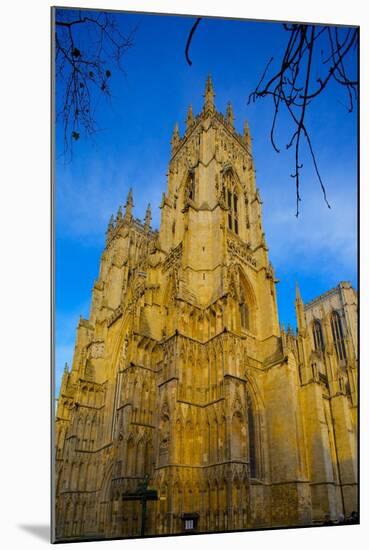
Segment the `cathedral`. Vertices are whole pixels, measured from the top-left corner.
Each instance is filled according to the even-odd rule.
[[[57,404],[54,439],[55,496],[55,541],[210,532],[288,526],[316,525],[358,512],[357,455],[357,293],[347,281],[305,304],[296,285],[297,333],[279,326],[275,278],[263,229],[261,194],[256,186],[250,132],[246,122],[242,136],[235,130],[232,106],[228,104],[225,116],[215,109],[213,83],[207,78],[203,107],[198,116],[189,108],[183,137],[177,124],[172,135],[167,187],[160,204],[161,220],[159,232],[152,229],[150,205],[142,222],[133,216],[133,191],[108,225],[99,273],[93,287],[89,319],[79,320],[71,369],[65,368]],[[143,493],[153,495],[152,500],[142,498]]]

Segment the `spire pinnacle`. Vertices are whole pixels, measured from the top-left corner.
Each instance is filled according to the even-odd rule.
[[[132,188],[130,188],[127,196],[126,208],[129,204],[129,206],[133,207],[133,197]]]
[[[186,126],[187,130],[191,127],[194,122],[194,117],[192,107],[192,105],[190,104],[188,109],[186,121]]]
[[[146,210],[144,227],[147,229],[150,228],[151,224],[152,217],[151,212],[151,207],[150,203],[149,203]]]
[[[232,106],[231,102],[228,102],[226,112],[226,119],[227,123],[231,126],[232,130],[234,127],[234,115]]]
[[[111,237],[114,227],[114,217],[115,216],[111,215],[106,232],[106,236],[107,240]]]
[[[131,221],[132,217],[132,209],[134,205],[133,203],[133,199],[132,188],[130,188],[128,193],[126,202],[125,207],[125,212],[124,219],[127,221]]]
[[[303,303],[302,300],[300,292],[297,281],[297,279],[295,284],[296,292],[296,302]]]
[[[214,99],[215,95],[213,87],[212,79],[210,74],[209,74],[206,82],[205,93],[204,113],[211,112],[215,111]]]
[[[296,294],[295,305],[297,324],[299,335],[300,333],[302,337],[305,333],[306,325],[305,313],[304,310],[304,305],[301,296],[297,281],[296,279]]]
[[[66,361],[64,369],[64,373],[69,373],[68,363]]]
[[[116,221],[119,223],[121,221],[123,216],[122,215],[122,208],[123,207],[119,206],[116,218]]]
[[[251,139],[249,126],[247,121],[245,121],[244,124],[244,128],[243,139],[250,153],[251,153]]]
[[[172,152],[173,153],[178,146],[180,142],[180,140],[179,127],[178,122],[176,122],[171,140]]]

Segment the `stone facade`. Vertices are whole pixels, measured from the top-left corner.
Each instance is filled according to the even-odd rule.
[[[122,494],[134,491],[147,473],[150,486],[158,491],[159,501],[147,503],[146,534],[174,534],[193,527],[199,532],[318,523],[357,510],[357,319],[355,290],[346,282],[305,306],[297,290],[298,335],[280,329],[276,300],[275,277],[263,231],[260,193],[256,187],[249,129],[246,123],[242,136],[235,131],[231,105],[224,116],[215,110],[212,79],[207,79],[203,111],[196,117],[189,108],[185,134],[181,137],[177,126],[173,134],[167,193],[162,195],[160,232],[152,231],[150,207],[143,223],[133,217],[133,197],[130,191],[125,206],[109,224],[98,278],[94,285],[89,319],[79,319],[72,369],[66,368],[62,380],[55,424],[56,468],[56,539],[130,537],[140,534],[140,502],[123,501]]]

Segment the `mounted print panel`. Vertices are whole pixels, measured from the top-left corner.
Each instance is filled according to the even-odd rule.
[[[153,14],[54,8],[52,12],[53,33],[54,167],[54,220],[55,356],[53,377],[55,396],[53,456],[53,542],[62,542],[358,523],[357,406],[358,402],[357,197],[358,27]]]

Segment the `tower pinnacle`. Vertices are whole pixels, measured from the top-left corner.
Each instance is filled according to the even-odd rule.
[[[234,115],[232,105],[229,101],[227,105],[226,116],[226,120],[232,129],[234,128]]]
[[[251,152],[251,140],[249,126],[247,121],[245,121],[244,126],[243,140],[246,145],[249,152],[250,154]]]
[[[147,229],[149,229],[151,225],[152,216],[151,211],[151,207],[150,203],[149,203],[146,210],[144,227]]]
[[[189,105],[188,112],[187,111],[186,126],[187,130],[191,127],[194,121],[194,117],[192,107],[192,105]]]
[[[106,239],[109,240],[112,234],[114,227],[114,217],[115,216],[111,215],[106,232]]]
[[[122,217],[122,208],[123,207],[119,206],[116,218],[117,223],[119,223],[122,219],[123,215]]]
[[[296,295],[295,304],[297,323],[298,328],[299,332],[303,335],[306,328],[306,322],[305,318],[304,305],[301,296],[297,281],[296,282]]]
[[[295,284],[296,288],[295,292],[296,298],[296,302],[299,302],[303,303],[302,300],[300,292],[297,281],[296,282],[296,286]]]
[[[215,108],[214,101],[215,94],[214,93],[213,85],[211,76],[209,73],[206,83],[205,91],[205,95],[204,112],[206,113],[211,112],[209,113],[214,112]]]
[[[175,150],[176,149],[180,142],[180,139],[178,121],[175,125],[171,141],[172,151],[173,154]]]
[[[132,188],[130,188],[128,193],[126,202],[125,207],[125,211],[124,220],[129,221],[131,221],[132,217],[132,209],[134,205],[133,203],[133,199]]]

